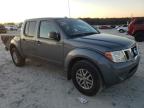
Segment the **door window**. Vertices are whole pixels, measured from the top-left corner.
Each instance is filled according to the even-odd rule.
[[[41,21],[40,26],[39,37],[41,38],[45,38],[49,39],[51,37],[48,37],[48,33],[53,32],[57,32],[57,30],[54,24],[52,23],[54,22],[46,21]]]
[[[35,31],[36,25],[36,21],[28,21],[30,22],[26,22],[25,30],[24,34],[27,36],[31,36],[31,37],[35,36]]]

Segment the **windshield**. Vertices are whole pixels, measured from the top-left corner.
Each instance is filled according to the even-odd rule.
[[[73,38],[81,36],[85,36],[95,34],[101,33],[99,31],[95,29],[85,22],[81,20],[77,19],[60,19],[56,21],[58,22],[58,23],[64,32],[71,38]]]

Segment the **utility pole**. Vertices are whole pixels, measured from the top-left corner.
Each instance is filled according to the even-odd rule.
[[[70,1],[68,0],[68,7],[69,19],[71,17],[70,12]]]
[[[131,13],[131,20],[135,19],[134,18],[133,13]]]

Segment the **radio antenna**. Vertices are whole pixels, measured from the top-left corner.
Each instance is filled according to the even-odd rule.
[[[69,17],[71,17],[70,12],[70,1],[68,0],[68,9]]]

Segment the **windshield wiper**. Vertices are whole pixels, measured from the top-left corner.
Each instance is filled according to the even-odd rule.
[[[96,32],[85,32],[87,33],[82,33],[70,35],[73,37],[84,36],[90,35],[97,34],[99,33]]]
[[[99,34],[97,32],[87,32],[89,33],[85,33],[83,34],[88,35]]]

